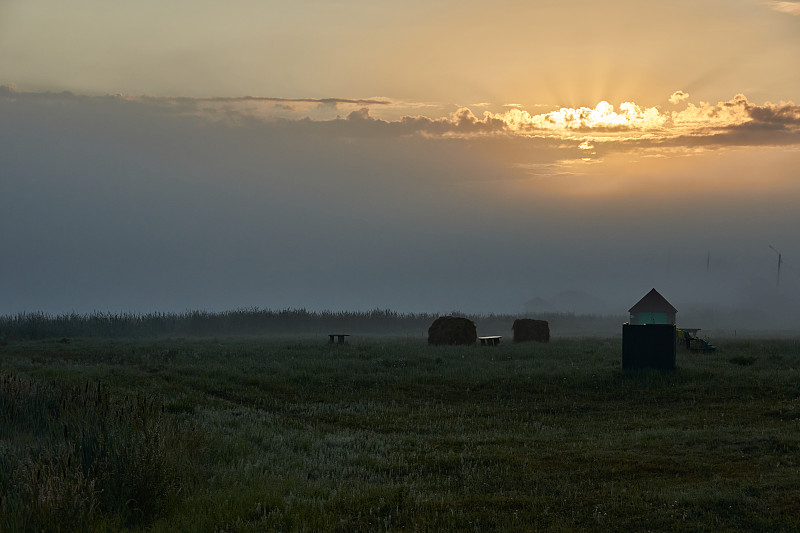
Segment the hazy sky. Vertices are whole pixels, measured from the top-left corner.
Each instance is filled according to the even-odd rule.
[[[47,312],[224,310],[245,307],[351,310],[381,308],[411,311],[517,312],[537,295],[558,306],[562,291],[583,291],[597,298],[591,310],[623,313],[654,286],[677,306],[767,306],[778,297],[785,322],[800,323],[800,208],[800,2],[743,0],[612,1],[410,0],[400,4],[357,0],[232,1],[170,0],[129,2],[0,0],[0,313]],[[780,288],[777,284],[777,251],[782,253]]]

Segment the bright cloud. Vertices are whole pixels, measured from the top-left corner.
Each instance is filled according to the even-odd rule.
[[[775,11],[796,16],[800,16],[800,2],[786,1],[774,1],[767,4]]]
[[[673,93],[669,99],[669,102],[676,105],[685,100],[689,98],[690,95],[684,91],[678,90]]]
[[[703,102],[697,104],[689,103],[681,110],[666,112],[655,107],[645,108],[631,102],[622,103],[618,111],[608,102],[601,102],[594,108],[562,108],[557,111],[533,115],[522,109],[512,109],[500,114],[485,114],[506,123],[508,131],[519,135],[557,138],[567,140],[585,140],[587,133],[596,142],[614,142],[651,140],[657,142],[680,138],[707,138],[716,142],[725,143],[726,136],[731,137],[744,131],[751,133],[760,131],[762,136],[746,141],[761,144],[800,144],[800,107],[791,102],[752,104],[744,95],[738,94],[733,99],[714,104]],[[679,91],[673,94],[673,99],[680,101],[688,98],[688,94]],[[740,137],[736,137],[736,142],[744,142]]]
[[[699,106],[689,103],[685,109],[671,113],[671,119],[673,130],[685,133],[701,133],[706,131],[710,128],[728,127],[741,125],[752,120],[750,112],[754,106],[748,102],[744,95],[739,94],[730,101],[713,105],[702,101]]]
[[[791,102],[787,103],[773,104],[768,102],[761,106],[749,102],[744,95],[740,94],[729,101],[712,104],[702,102],[698,105],[688,104],[685,110],[671,113],[671,131],[675,134],[699,136],[718,134],[725,131],[731,131],[745,127],[752,129],[760,129],[776,131],[782,131],[790,135],[797,135],[800,131],[800,107]]]
[[[524,110],[516,108],[492,116],[507,123],[510,130],[523,134],[531,134],[539,132],[546,132],[567,138],[572,138],[574,132],[597,131],[621,131],[638,130],[644,132],[662,128],[667,119],[655,108],[643,108],[632,102],[621,103],[619,112],[608,102],[602,101],[594,108],[585,107],[577,108],[562,108],[557,111],[534,115]]]

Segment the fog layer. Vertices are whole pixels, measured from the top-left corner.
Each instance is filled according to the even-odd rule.
[[[623,314],[654,286],[681,311],[719,307],[748,310],[738,321],[785,329],[797,326],[800,255],[797,172],[800,157],[796,149],[746,146],[655,154],[642,148],[608,149],[586,158],[574,143],[477,135],[461,137],[400,132],[377,134],[366,111],[328,121],[255,119],[235,113],[211,119],[177,106],[112,97],[88,98],[67,94],[32,95],[7,91],[0,96],[0,218],[3,259],[0,263],[0,313],[45,312],[229,310],[243,307],[360,310],[379,308],[419,312],[524,312],[526,303],[538,297],[557,311]],[[777,278],[777,251],[782,252],[781,279]]]

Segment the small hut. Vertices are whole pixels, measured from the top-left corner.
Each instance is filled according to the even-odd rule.
[[[622,365],[624,369],[652,368],[657,369],[674,369],[676,365],[676,334],[675,319],[677,310],[654,288],[629,310],[630,316],[630,322],[623,324],[623,356]]]
[[[629,309],[630,317],[629,324],[634,325],[657,324],[675,324],[677,309],[673,306],[654,288]]]

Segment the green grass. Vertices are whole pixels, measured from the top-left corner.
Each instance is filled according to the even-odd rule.
[[[791,340],[719,341],[716,353],[697,354],[679,350],[677,371],[621,371],[621,339],[556,339],[549,343],[502,344],[498,347],[435,347],[407,339],[356,340],[345,346],[330,345],[321,339],[231,339],[143,341],[62,339],[8,342],[0,348],[0,369],[8,384],[0,396],[0,433],[0,483],[6,531],[37,531],[48,517],[61,516],[61,530],[212,531],[540,530],[671,531],[797,531],[800,524],[800,342]],[[78,434],[106,435],[106,444],[78,475],[63,467],[69,450],[81,450]],[[160,496],[145,508],[109,480],[120,476],[128,483],[161,487]],[[38,508],[15,496],[23,485],[40,494],[55,480],[61,482],[60,498],[38,498]],[[126,404],[131,413],[139,401],[149,404],[141,423],[116,413]],[[31,464],[52,469],[48,483],[30,473]],[[80,404],[84,396],[110,407],[88,411]],[[49,399],[70,390],[74,401],[57,406]],[[62,429],[80,419],[84,433]],[[135,467],[134,450],[150,458]],[[38,415],[21,423],[20,410]]]

